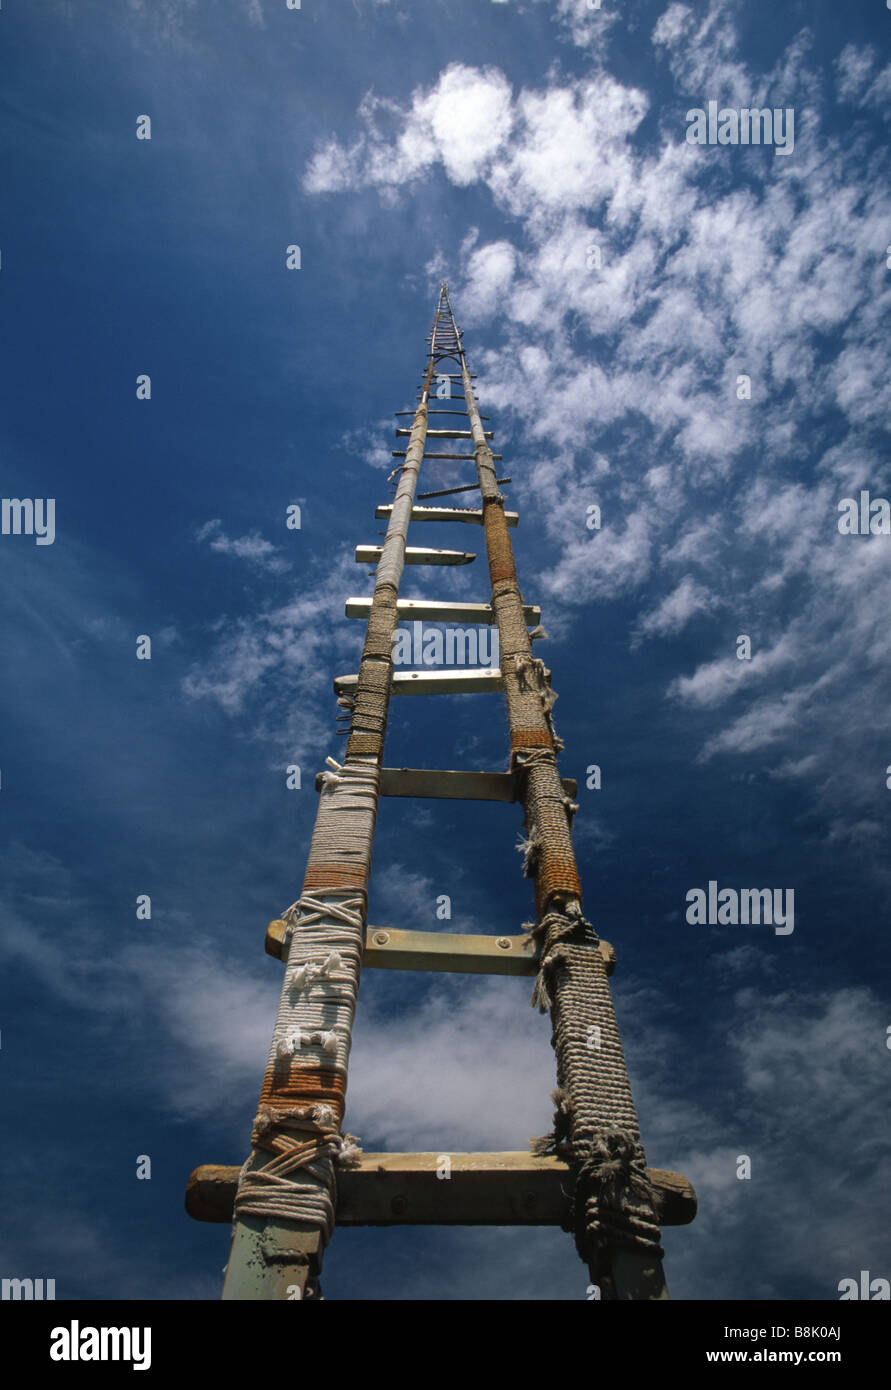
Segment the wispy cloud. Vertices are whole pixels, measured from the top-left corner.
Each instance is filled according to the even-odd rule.
[[[801,763],[800,734],[807,727],[811,795],[842,794],[837,764],[875,762],[872,778],[847,779],[843,795],[850,805],[865,805],[878,785],[878,753],[861,709],[884,707],[891,695],[882,615],[891,603],[888,537],[842,538],[835,527],[837,500],[855,486],[888,493],[889,470],[873,431],[891,412],[891,374],[884,322],[891,299],[885,256],[891,201],[873,152],[851,161],[849,142],[829,130],[825,78],[807,27],[761,72],[740,57],[733,4],[712,0],[706,13],[681,3],[667,6],[651,34],[652,52],[677,93],[656,111],[659,134],[640,137],[653,97],[602,70],[572,79],[553,72],[544,86],[517,88],[496,68],[451,67],[407,104],[365,102],[358,111],[360,134],[349,148],[330,144],[310,159],[304,185],[313,192],[391,183],[411,198],[411,181],[441,175],[457,186],[475,182],[509,220],[498,237],[466,236],[453,289],[460,319],[499,332],[502,343],[475,357],[485,398],[505,416],[553,557],[540,579],[555,632],[568,632],[564,615],[612,598],[645,604],[630,634],[631,644],[681,635],[696,617],[712,650],[668,683],[665,694],[725,722],[702,727],[703,756],[740,756],[765,747]],[[766,150],[693,147],[685,143],[685,110],[695,93],[729,103],[795,106],[798,120],[794,158],[778,161]],[[870,108],[884,80],[873,48],[849,45],[836,57],[840,97]],[[558,13],[583,47],[606,17],[567,0]],[[753,660],[736,661],[736,634],[752,637]],[[585,525],[591,502],[602,508],[600,528]],[[467,109],[450,104],[457,90],[467,95]]]
[[[240,559],[268,573],[279,574],[286,572],[290,567],[289,563],[279,552],[279,548],[255,532],[245,536],[232,538],[223,531],[221,519],[212,519],[201,526],[196,533],[196,539],[200,542],[207,541],[213,551]]]

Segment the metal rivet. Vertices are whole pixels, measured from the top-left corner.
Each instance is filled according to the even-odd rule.
[[[373,938],[374,944],[383,946],[389,942],[389,933],[381,931],[376,933]]]
[[[512,944],[509,938],[503,937],[498,938],[496,943],[499,948],[505,950],[510,949]]]

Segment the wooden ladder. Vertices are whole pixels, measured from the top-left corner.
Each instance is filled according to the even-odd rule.
[[[356,936],[355,969],[342,988],[355,996],[360,968],[548,977],[561,1084],[585,1086],[605,1063],[599,1050],[600,1024],[583,1024],[599,1041],[578,1064],[578,1049],[562,1060],[556,1038],[577,1007],[568,992],[561,1004],[561,974],[572,975],[558,942],[574,942],[575,959],[604,979],[615,969],[616,953],[583,919],[570,830],[576,782],[556,776],[557,739],[550,714],[549,673],[532,657],[528,629],[539,625],[540,608],[521,603],[507,529],[517,526],[517,514],[505,511],[491,451],[444,283],[434,318],[419,402],[411,429],[396,428],[408,440],[394,500],[374,513],[389,522],[384,545],[357,546],[356,561],[379,566],[374,596],[347,598],[346,617],[368,620],[360,671],[335,679],[335,692],[348,713],[347,763],[370,778],[367,855],[347,850],[319,866],[316,845],[320,824],[348,793],[335,774],[320,773],[315,784],[321,800],[303,894],[287,917],[268,924],[265,950],[288,965],[291,944],[307,923]],[[296,1174],[321,1201],[327,1184],[338,1225],[553,1225],[576,1232],[578,1250],[588,1262],[595,1296],[610,1299],[667,1299],[659,1246],[624,1231],[615,1211],[589,1249],[590,1230],[579,1225],[585,1134],[570,1127],[555,1152],[449,1153],[449,1181],[441,1182],[443,1154],[352,1153],[349,1167],[338,1161],[350,1029],[339,1033],[307,1033],[298,1058],[282,1060],[274,1044],[260,1102],[268,1121],[254,1133],[248,1165],[279,1190]],[[521,802],[534,852],[526,867],[535,883],[538,928],[518,935],[472,935],[368,925],[366,913],[371,841],[379,796]],[[320,1298],[320,1266],[332,1219],[295,1219],[274,1205],[238,1214],[240,1168],[204,1164],[190,1175],[186,1210],[198,1221],[234,1222],[223,1299]],[[506,696],[513,751],[507,772],[389,768],[382,766],[387,705],[397,695],[500,691]],[[474,562],[473,553],[406,546],[408,524],[423,521],[455,521],[484,527],[492,588],[488,603],[397,598],[403,564],[452,565]],[[395,671],[390,647],[399,621],[497,625],[504,668]],[[478,490],[481,507],[417,506],[416,486],[421,460],[468,457],[477,467],[477,482],[425,495],[432,498]],[[637,1177],[658,1227],[688,1224],[696,1213],[696,1195],[684,1176],[638,1164]],[[430,455],[427,440],[470,440],[472,455]],[[605,982],[611,1062],[625,1074]],[[608,1194],[600,1179],[585,1188],[596,1215]],[[442,416],[463,417],[467,429],[427,427]],[[451,382],[462,383],[465,409],[454,410]],[[338,1125],[292,1118],[323,1113],[336,1115]],[[441,371],[447,360],[460,367],[459,374]],[[290,1007],[287,978],[281,1008]],[[447,381],[446,410],[437,408]]]

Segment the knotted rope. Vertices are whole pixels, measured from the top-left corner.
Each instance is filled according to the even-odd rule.
[[[542,1012],[550,1010],[558,1080],[554,1133],[531,1143],[534,1153],[556,1153],[568,1163],[573,1175],[571,1222],[580,1256],[596,1268],[608,1246],[619,1244],[661,1256],[659,1227],[655,1215],[655,1192],[647,1177],[645,1159],[603,959],[598,951],[599,936],[577,909],[549,911],[540,923],[526,926],[542,943],[541,963],[531,1002]]]
[[[280,916],[285,923],[288,948],[285,980],[273,1037],[273,1049],[277,1058],[304,1054],[306,1050],[320,1049],[326,1064],[341,1072],[345,1078],[361,958],[364,923],[364,898],[358,896],[337,902],[317,894],[305,893]]]
[[[253,1216],[266,1220],[290,1220],[318,1227],[324,1246],[328,1243],[334,1225],[336,1202],[336,1172],[338,1167],[356,1167],[362,1156],[354,1136],[339,1134],[337,1115],[329,1106],[319,1105],[282,1109],[261,1104],[255,1119],[252,1134],[253,1155],[241,1169],[235,1201],[235,1217]],[[251,1167],[260,1151],[271,1154],[272,1158],[257,1167]]]
[[[364,886],[368,876],[380,774],[377,766],[348,760],[342,765],[330,757],[321,778],[322,791],[303,892],[280,916],[286,924],[286,969],[262,1096],[252,1135],[253,1152],[240,1177],[235,1214],[297,1221],[317,1227],[326,1243],[333,1227],[336,1192],[335,1165],[355,1161],[358,1151],[352,1137],[339,1134],[363,944],[366,906]]]

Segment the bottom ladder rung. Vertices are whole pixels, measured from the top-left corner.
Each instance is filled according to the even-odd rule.
[[[358,1167],[337,1171],[337,1222],[338,1226],[433,1225],[518,1225],[563,1226],[569,1217],[568,1168],[559,1158],[520,1151],[487,1153],[363,1153]],[[186,1210],[194,1219],[207,1222],[230,1222],[240,1168],[205,1165],[192,1171],[186,1193]],[[656,1192],[658,1220],[662,1226],[686,1225],[694,1219],[697,1202],[693,1186],[681,1174],[659,1169],[646,1170]]]

